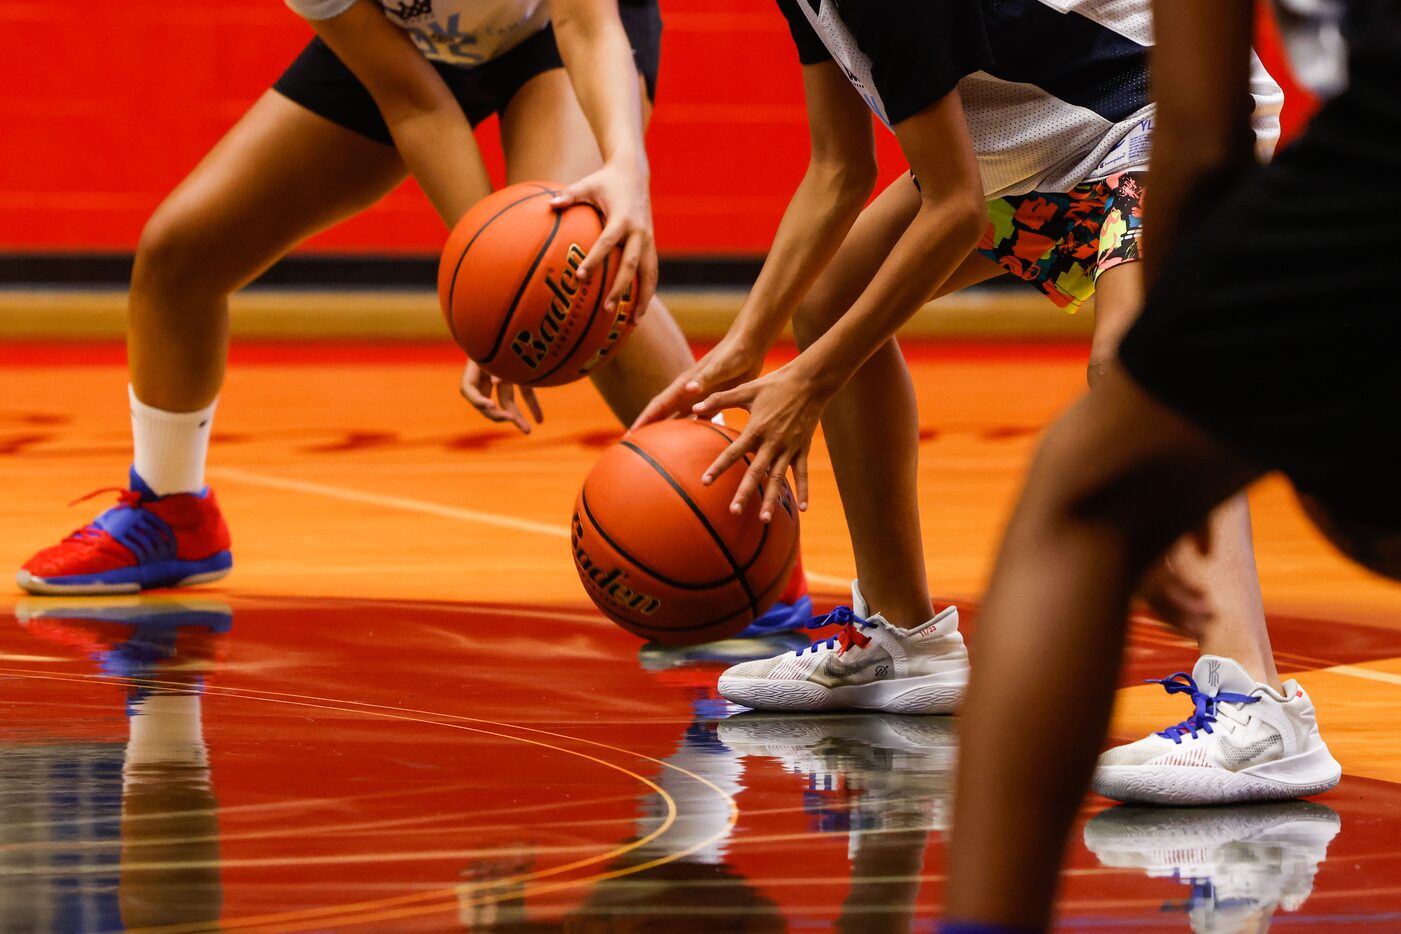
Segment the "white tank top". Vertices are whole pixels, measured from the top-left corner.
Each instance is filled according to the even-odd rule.
[[[470,68],[499,56],[543,28],[549,21],[548,7],[544,0],[359,0],[377,3],[389,20],[407,33],[424,56],[430,60],[462,68]],[[329,19],[344,12],[358,0],[285,0],[287,5],[309,21]]]

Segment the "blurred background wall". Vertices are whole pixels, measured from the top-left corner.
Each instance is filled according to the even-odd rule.
[[[278,0],[102,0],[86,4],[0,0],[0,121],[7,142],[0,184],[0,265],[9,281],[23,280],[40,257],[64,257],[67,261],[106,258],[117,276],[149,213],[310,38],[312,30]],[[805,163],[807,146],[797,61],[781,16],[771,0],[662,0],[665,30],[657,109],[650,131],[658,246],[671,259],[759,258]],[[303,253],[349,256],[428,257],[436,252],[445,232],[411,181],[371,211],[307,243]],[[878,132],[884,174],[895,175],[903,165],[890,134]],[[494,119],[478,131],[492,171],[501,174]],[[1288,123],[1296,126],[1311,102],[1292,94]],[[1282,76],[1274,41],[1266,29],[1261,51]]]

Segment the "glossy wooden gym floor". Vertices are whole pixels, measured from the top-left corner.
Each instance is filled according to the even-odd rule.
[[[211,475],[234,531],[236,570],[223,584],[181,594],[102,600],[29,599],[0,582],[0,930],[349,931],[931,930],[942,899],[954,728],[941,718],[740,714],[712,692],[722,662],[644,648],[591,610],[572,570],[566,525],[578,482],[618,429],[586,385],[545,393],[547,420],[529,440],[479,420],[457,396],[458,356],[442,344],[239,345],[218,416]],[[1401,592],[1353,568],[1327,550],[1277,481],[1255,491],[1257,549],[1282,669],[1301,677],[1317,702],[1326,738],[1347,772],[1340,788],[1311,802],[1219,810],[1112,809],[1093,799],[1073,840],[1060,917],[1065,930],[1147,931],[1401,930]],[[999,532],[1040,428],[1083,387],[1082,345],[917,346],[911,348],[923,410],[922,497],[930,579],[941,598],[961,604],[976,660],[976,607]],[[0,570],[90,518],[100,503],[64,504],[91,489],[121,483],[129,455],[122,347],[114,344],[0,344]],[[1137,681],[1191,667],[1193,649],[1163,626],[1138,620],[1113,733],[1127,740],[1181,718],[1180,703]],[[803,549],[820,606],[843,602],[852,564],[827,460],[820,453]],[[1056,696],[1026,700],[1064,709],[1066,730],[1078,728],[1075,684]]]

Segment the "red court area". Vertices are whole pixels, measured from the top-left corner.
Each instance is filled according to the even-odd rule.
[[[713,688],[726,663],[801,647],[794,635],[680,651],[645,644],[612,626],[588,602],[571,567],[567,521],[579,480],[619,430],[586,385],[544,393],[546,423],[528,440],[481,421],[455,396],[459,359],[439,347],[236,347],[209,472],[234,529],[235,572],[217,586],[120,598],[33,598],[0,586],[0,931],[932,931],[941,905],[958,719],[883,715],[759,715],[723,702]],[[1063,931],[1401,931],[1401,725],[1396,590],[1338,560],[1308,527],[1283,484],[1268,480],[1253,494],[1261,571],[1281,668],[1306,684],[1345,776],[1338,789],[1309,801],[1224,809],[1123,808],[1092,798],[1076,828],[1059,916]],[[1083,347],[914,345],[911,350],[922,410],[921,493],[930,580],[943,601],[958,603],[977,666],[977,604],[1001,526],[1040,430],[1083,386]],[[5,570],[89,518],[94,503],[63,505],[87,490],[120,482],[129,457],[120,349],[10,344],[0,359],[0,477],[9,492],[0,555]],[[1186,714],[1145,679],[1190,668],[1196,650],[1160,624],[1137,619],[1113,733],[1127,740]],[[803,547],[819,608],[841,603],[853,566],[828,461],[819,452]],[[1047,703],[1078,728],[1074,684]]]

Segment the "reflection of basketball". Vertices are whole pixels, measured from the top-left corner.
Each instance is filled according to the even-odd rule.
[[[701,485],[701,474],[736,435],[710,422],[673,420],[645,427],[608,450],[590,472],[576,502],[571,537],[577,569],[590,597],[606,615],[633,634],[670,645],[686,645],[732,637],[774,604],[786,588],[798,555],[798,518],[794,498],[786,485],[770,524],[759,521],[760,499],[753,497],[741,515],[733,515],[728,508],[744,472],[738,464],[708,487]]]
[[[633,327],[630,291],[611,314],[602,307],[615,279],[623,251],[615,249],[584,283],[576,279],[576,270],[602,229],[602,216],[593,205],[577,204],[563,210],[550,208],[550,199],[562,186],[545,182],[527,182],[503,188],[479,202],[456,224],[441,257],[438,282],[441,305],[452,335],[469,356],[495,377],[523,385],[547,386],[567,383],[582,377],[616,350]]]

